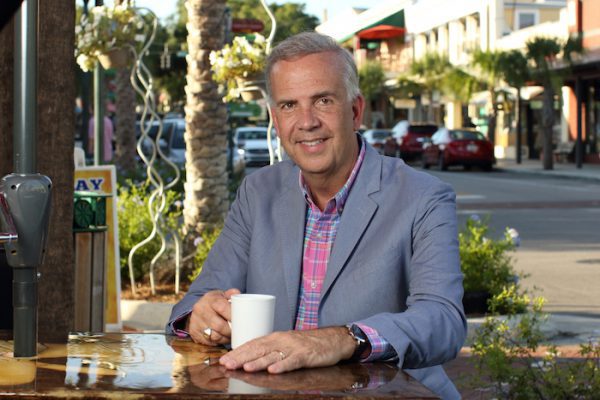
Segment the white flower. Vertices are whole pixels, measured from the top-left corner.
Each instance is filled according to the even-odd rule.
[[[521,243],[521,241],[519,233],[516,229],[512,228],[508,228],[510,229],[507,229],[507,233],[515,247],[519,247]]]

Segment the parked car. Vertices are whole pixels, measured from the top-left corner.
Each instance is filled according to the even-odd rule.
[[[253,127],[240,127],[235,130],[233,141],[234,141],[234,148],[236,148],[239,154],[243,156],[246,166],[262,166],[270,164],[270,156],[267,138],[267,127]],[[276,132],[273,128],[271,134],[272,151],[276,154],[277,148]]]
[[[367,129],[362,135],[369,144],[377,150],[380,154],[384,154],[384,146],[387,139],[392,137],[392,132],[388,129]]]
[[[159,141],[161,150],[166,157],[181,168],[185,165],[186,159],[186,145],[184,137],[186,126],[184,118],[165,118],[163,121],[163,132]],[[149,138],[142,146],[144,152],[149,158],[151,153],[150,145],[147,141],[151,139],[155,141],[158,130],[158,121],[154,121],[151,128],[148,133]],[[239,173],[243,171],[245,167],[243,156],[240,156],[239,152],[234,151],[232,155],[232,165],[234,173]],[[229,148],[224,148],[223,151],[226,152],[229,160]],[[136,127],[139,136],[139,121]]]
[[[447,170],[448,166],[455,165],[461,165],[468,169],[472,166],[479,166],[485,170],[490,171],[496,162],[493,145],[482,133],[474,129],[468,128],[452,129],[440,128],[432,137],[425,142],[422,157],[422,167],[426,169],[431,165],[438,165],[441,170]]]
[[[406,161],[420,158],[423,150],[423,141],[429,138],[437,131],[438,127],[437,125],[428,123],[410,123],[404,120],[397,123],[392,129],[392,135],[396,140],[398,154]]]

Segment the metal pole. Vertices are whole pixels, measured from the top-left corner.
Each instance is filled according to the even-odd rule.
[[[14,109],[14,142],[13,146],[14,168],[16,174],[32,174],[36,171],[37,91],[37,53],[37,2],[33,0],[24,0],[17,14],[15,20]],[[15,357],[30,357],[37,354],[37,265],[27,265],[13,269],[13,324],[14,352]]]
[[[94,70],[94,165],[97,166],[101,164],[104,160],[103,152],[104,148],[103,144],[104,142],[104,123],[103,100],[103,70],[99,62],[96,62],[96,66]]]
[[[104,148],[104,128],[103,91],[103,82],[104,72],[100,64],[97,61],[94,71],[94,165],[97,166],[101,164],[104,160],[104,156],[103,152]],[[103,6],[103,0],[95,0],[95,6]]]
[[[84,151],[86,155],[86,158],[91,156],[89,145],[89,140],[90,104],[90,97],[91,75],[89,72],[84,72],[80,70],[79,72],[81,79],[81,89],[82,111],[81,117],[82,119],[80,134]],[[88,4],[89,0],[83,0],[83,14],[87,16],[88,14]]]
[[[35,133],[37,129],[36,100],[37,59],[36,55],[37,41],[36,23],[37,19],[37,4],[33,0],[24,1],[15,18],[14,96],[14,132],[17,133],[14,138],[13,148],[14,156],[14,173],[34,173],[36,169],[36,162],[35,158],[36,152]]]
[[[577,127],[576,150],[575,154],[576,158],[576,168],[581,169],[582,167],[583,152],[582,133],[582,104],[583,90],[582,80],[579,75],[576,79],[576,88],[577,116]]]
[[[521,155],[522,141],[521,116],[521,87],[517,87],[516,111],[516,122],[515,120],[516,126],[516,163],[521,165],[522,159]]]

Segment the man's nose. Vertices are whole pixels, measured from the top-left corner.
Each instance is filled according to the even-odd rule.
[[[309,131],[316,128],[320,125],[320,121],[318,117],[312,107],[306,107],[301,110],[300,121],[300,129]]]

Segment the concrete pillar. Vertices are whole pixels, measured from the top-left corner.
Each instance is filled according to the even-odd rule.
[[[446,103],[446,127],[450,129],[459,128],[462,126],[462,103],[457,101],[454,101]]]

